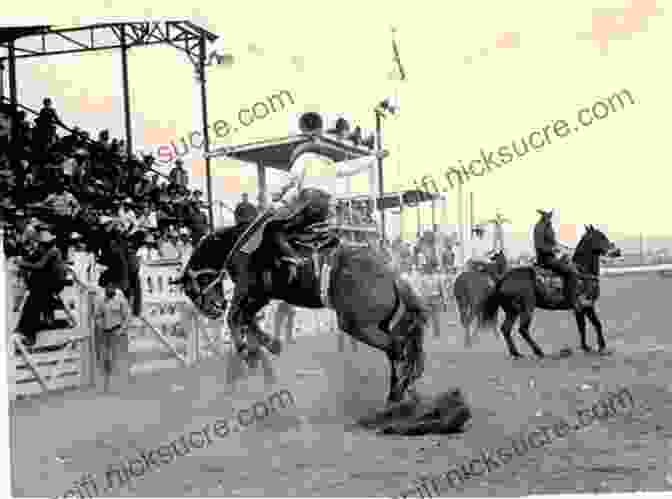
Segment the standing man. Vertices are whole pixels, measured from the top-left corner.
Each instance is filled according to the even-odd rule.
[[[105,287],[105,294],[97,307],[94,315],[96,328],[96,337],[98,346],[99,358],[102,362],[104,377],[104,391],[107,392],[109,388],[110,377],[113,370],[124,374],[125,378],[129,374],[127,365],[123,366],[118,366],[120,359],[124,364],[127,360],[128,344],[127,327],[131,317],[129,304],[123,294],[113,282],[108,282]]]
[[[578,281],[578,276],[573,266],[560,260],[555,254],[559,246],[551,222],[553,211],[548,212],[538,209],[537,211],[541,216],[534,229],[534,241],[538,265],[544,268],[556,271],[564,277],[566,281],[565,286],[565,297],[567,301],[576,311],[580,310],[577,293]]]
[[[237,225],[241,223],[249,223],[253,221],[258,214],[257,208],[249,201],[249,197],[247,193],[243,193],[241,202],[236,205],[234,212],[235,222]]]

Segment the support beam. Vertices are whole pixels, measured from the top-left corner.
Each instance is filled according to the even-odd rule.
[[[381,200],[381,206],[384,197],[384,184],[383,163],[383,159],[379,157],[377,161],[378,165],[378,196]],[[376,129],[377,147],[378,151],[382,151],[383,146],[382,143],[382,116],[380,112],[376,110],[375,114],[376,118]],[[381,229],[381,236],[383,241],[387,241],[386,232],[386,222],[385,211],[382,206],[381,207],[380,211]],[[374,204],[374,210],[376,207]]]
[[[206,184],[208,208],[208,212],[210,228],[213,232],[215,224],[214,221],[213,200],[212,183],[211,160],[209,153],[210,149],[210,140],[208,127],[207,92],[205,67],[206,53],[205,37],[201,37],[199,43],[199,59],[197,69],[200,85],[203,131],[206,168]]]
[[[126,140],[126,149],[127,155],[130,159],[133,153],[132,140],[132,130],[130,104],[130,96],[128,70],[128,47],[126,35],[126,26],[121,26],[121,51],[122,73],[122,83],[124,99],[124,111]]]
[[[257,166],[258,188],[258,205],[260,210],[266,209],[267,188],[267,184],[266,171],[265,167],[262,163],[258,163]]]

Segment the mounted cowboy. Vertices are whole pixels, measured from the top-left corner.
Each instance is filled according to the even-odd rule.
[[[540,218],[535,226],[534,231],[534,242],[537,259],[537,263],[540,267],[555,271],[563,276],[565,280],[565,298],[574,310],[581,311],[581,305],[578,298],[578,273],[575,267],[568,263],[563,261],[556,256],[556,252],[561,245],[557,242],[555,233],[551,221],[553,213],[538,209],[536,212],[540,214]]]

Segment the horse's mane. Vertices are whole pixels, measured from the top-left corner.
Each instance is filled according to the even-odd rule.
[[[192,270],[198,270],[204,268],[220,269],[230,249],[236,241],[242,230],[241,225],[235,225],[220,228],[213,232],[205,236],[199,241],[190,258],[188,265]]]

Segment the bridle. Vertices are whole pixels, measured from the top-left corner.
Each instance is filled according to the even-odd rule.
[[[215,285],[221,283],[226,272],[225,270],[220,271],[210,268],[204,268],[196,271],[186,268],[184,273],[175,283],[184,285],[187,278],[190,280],[190,284],[193,288],[196,296],[193,299],[196,306],[202,310],[207,310],[211,308],[216,308],[215,312],[220,313],[222,312],[221,308],[218,304],[214,303],[210,305],[206,304],[206,298]],[[217,277],[202,290],[197,278],[208,274],[217,274]]]

